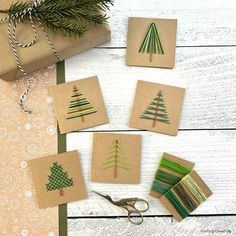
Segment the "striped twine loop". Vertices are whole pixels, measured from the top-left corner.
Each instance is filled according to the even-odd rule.
[[[31,115],[32,111],[26,108],[24,103],[29,92],[30,92],[32,85],[32,80],[29,76],[27,72],[23,69],[17,49],[16,45],[17,46],[21,48],[28,48],[32,46],[37,42],[38,36],[36,28],[33,20],[32,13],[33,12],[40,26],[43,31],[46,38],[50,47],[54,54],[58,59],[60,61],[64,60],[59,56],[59,55],[52,42],[41,21],[37,14],[35,9],[43,2],[38,0],[32,2],[31,6],[25,9],[21,12],[13,14],[10,14],[4,18],[0,20],[0,23],[8,20],[8,35],[9,39],[15,58],[17,66],[27,80],[27,88],[20,97],[19,102],[21,109],[26,113]],[[22,19],[27,15],[28,15],[34,34],[34,36],[31,42],[25,44],[21,43],[17,40],[16,33],[16,29],[17,25],[21,23]]]

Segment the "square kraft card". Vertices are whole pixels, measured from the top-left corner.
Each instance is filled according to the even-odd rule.
[[[93,137],[93,147],[91,177],[91,182],[117,183],[132,184],[136,184],[140,183],[140,170],[141,148],[141,135],[118,134],[110,133],[96,133]]]
[[[57,85],[50,87],[51,94],[53,98],[53,100],[56,114],[61,134],[82,129],[108,123],[108,119],[99,83],[97,76],[88,78]]]
[[[177,19],[162,19],[148,18],[130,17],[128,25],[128,34],[127,45],[126,64],[131,65],[152,67],[173,68],[175,65],[176,38],[177,24]]]
[[[59,205],[61,204],[75,201],[85,199],[87,198],[87,194],[83,178],[83,176],[80,164],[79,155],[76,151],[71,151],[69,152],[63,153],[40,158],[29,161],[30,167],[32,173],[33,181],[36,193],[36,197],[38,201],[39,208],[45,208]]]
[[[152,131],[171,135],[176,136],[178,130],[181,112],[184,98],[185,90],[184,88],[175,87],[166,85],[143,81],[138,81],[138,82],[130,123],[130,127],[148,130]]]

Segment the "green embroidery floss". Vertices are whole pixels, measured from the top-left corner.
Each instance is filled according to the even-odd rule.
[[[170,190],[163,195],[168,199],[171,204],[176,210],[182,218],[186,218],[188,214],[192,212],[212,194],[212,193],[209,189],[204,183],[204,182],[196,177],[197,176],[196,172],[193,171],[193,172],[187,175],[178,183]],[[201,186],[205,185],[204,190],[199,187],[199,182]],[[172,211],[173,215],[176,213]],[[203,192],[206,191],[206,194]]]
[[[153,181],[152,185],[151,190],[157,192],[164,194],[167,191],[174,185],[179,182],[181,178],[178,177],[165,172],[161,170],[157,170],[154,181]]]
[[[191,212],[196,209],[198,205],[188,194],[188,193],[182,185],[181,181],[180,183],[173,187],[173,189],[178,197],[188,210],[189,211]]]
[[[155,179],[152,184],[152,185],[151,189],[156,192],[162,193],[163,194],[168,191],[171,187],[172,186],[168,185],[167,184],[160,181],[156,179]]]
[[[108,153],[108,155],[104,162],[103,167],[104,171],[106,169],[111,169],[111,167],[114,171],[113,172],[113,177],[116,178],[117,178],[118,173],[118,169],[122,169],[126,171],[129,171],[130,169],[128,162],[127,164],[127,159],[124,148],[120,140],[118,139],[114,139]]]
[[[164,55],[164,52],[159,35],[157,29],[156,24],[152,22],[145,37],[143,41],[139,50],[139,53],[145,53],[145,52],[149,54],[149,61],[152,62],[153,53],[154,54],[159,54]]]
[[[197,184],[193,179],[191,176],[192,175],[186,175],[188,176],[184,177],[180,183],[181,184],[187,188],[191,194],[199,204],[200,204],[206,200],[207,198],[206,196]]]
[[[167,198],[177,211],[180,215],[182,218],[186,218],[189,214],[188,210],[187,210],[176,196],[173,192],[174,191],[170,190],[169,191],[165,193],[166,198]]]
[[[160,167],[168,169],[178,173],[184,176],[190,173],[192,169],[193,168],[190,168],[186,166],[179,164],[168,159],[164,157],[162,159],[161,158]]]
[[[193,167],[193,163],[189,163],[189,166],[187,166],[186,161],[176,157],[173,158],[173,156],[169,154],[165,153],[161,159],[159,169],[156,171],[155,178],[152,184],[151,191],[158,193],[162,195],[169,190],[180,181],[183,177],[191,172]],[[185,165],[181,164],[184,163]]]

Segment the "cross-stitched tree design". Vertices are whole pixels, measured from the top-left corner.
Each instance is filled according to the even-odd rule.
[[[114,139],[108,153],[108,155],[104,163],[104,168],[102,169],[107,169],[114,168],[114,178],[117,178],[117,173],[118,169],[122,169],[128,171],[129,169],[129,164],[126,163],[126,156],[124,150],[124,149],[121,143],[118,139]]]
[[[157,121],[160,122],[167,124],[170,124],[166,108],[164,101],[164,98],[161,91],[159,91],[159,93],[157,95],[152,101],[140,117],[142,119],[152,120],[153,121],[152,126],[154,128],[156,124]]]
[[[49,182],[50,183],[46,184],[47,191],[59,190],[59,194],[60,196],[64,196],[64,193],[63,188],[73,186],[73,179],[68,178],[68,176],[67,172],[64,172],[62,166],[60,165],[56,162],[54,162],[52,167],[50,167],[51,171],[51,175],[49,176],[48,177]]]
[[[85,122],[85,118],[84,117],[86,116],[97,112],[89,102],[74,84],[73,89],[71,99],[69,103],[69,111],[68,111],[66,119],[71,119],[80,117],[82,122]]]
[[[153,54],[164,54],[164,52],[159,35],[155,23],[151,23],[151,24],[145,37],[139,50],[139,53],[146,53],[150,54],[149,61],[152,62],[152,58]]]

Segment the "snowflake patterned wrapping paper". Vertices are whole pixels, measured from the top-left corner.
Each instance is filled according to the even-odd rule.
[[[32,75],[33,83],[37,85],[37,89],[33,89],[31,93],[31,98],[28,103],[34,110],[33,114],[29,116],[24,114],[18,106],[18,98],[22,90],[26,85],[26,81],[22,79],[9,83],[0,80],[0,97],[1,101],[0,106],[1,111],[0,116],[0,175],[0,235],[17,235],[26,236],[33,235],[54,236],[58,235],[58,209],[54,208],[39,210],[36,205],[34,199],[35,194],[32,190],[32,184],[31,177],[27,162],[30,159],[36,158],[40,156],[54,154],[57,152],[57,140],[56,123],[53,112],[52,104],[52,100],[49,95],[48,86],[56,84],[56,73],[55,66],[51,66],[46,69],[37,72]]]

